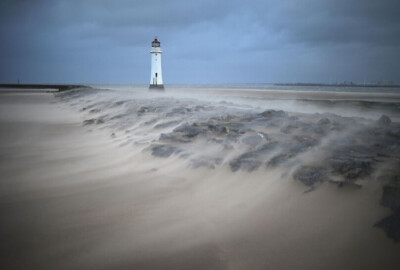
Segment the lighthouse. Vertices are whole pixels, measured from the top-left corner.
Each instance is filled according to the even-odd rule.
[[[151,56],[151,71],[150,84],[149,89],[164,89],[162,75],[161,60],[161,56],[162,52],[160,42],[156,37],[152,43],[151,44],[151,52],[150,50]]]

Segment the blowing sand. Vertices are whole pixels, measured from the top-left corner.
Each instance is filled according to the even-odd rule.
[[[49,93],[21,94],[0,94],[0,229],[0,269],[308,269],[400,269],[400,245],[386,236],[385,232],[373,226],[376,222],[389,214],[389,210],[378,205],[383,190],[375,181],[365,182],[362,189],[350,187],[344,189],[327,182],[320,185],[317,190],[305,193],[307,187],[287,176],[287,172],[277,168],[232,172],[227,165],[213,169],[189,167],[180,157],[157,158],[150,155],[141,144],[124,146],[105,129],[83,126],[84,116],[71,108],[71,104],[60,103]]]

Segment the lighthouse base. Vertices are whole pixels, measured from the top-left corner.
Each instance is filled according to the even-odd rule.
[[[150,84],[149,86],[149,90],[159,90],[163,91],[164,90],[164,86],[162,85],[154,85]]]

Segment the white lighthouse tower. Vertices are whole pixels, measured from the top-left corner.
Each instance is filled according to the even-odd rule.
[[[162,49],[161,51],[160,41],[158,41],[157,36],[152,43],[152,47],[150,52],[151,54],[151,73],[150,84],[149,89],[164,89],[162,76],[161,59]]]

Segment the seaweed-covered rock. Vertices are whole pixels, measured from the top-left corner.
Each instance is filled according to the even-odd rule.
[[[384,186],[383,188],[383,192],[381,200],[381,204],[385,207],[392,209],[392,210],[400,213],[400,189],[399,187],[389,186]]]
[[[366,176],[370,175],[372,171],[372,167],[373,157],[361,157],[341,156],[338,157],[332,157],[329,161],[334,173],[340,174],[344,176],[345,178],[350,179],[355,179]]]
[[[285,162],[295,156],[296,156],[296,153],[289,151],[287,151],[274,156],[268,161],[267,166],[272,167],[277,166]]]
[[[320,125],[328,125],[332,122],[327,118],[323,118],[319,120],[318,123]]]
[[[233,160],[229,163],[232,171],[234,172],[239,170],[240,169],[245,170],[250,172],[256,170],[260,167],[262,163],[258,158],[259,157],[252,152],[250,153],[246,153]]]
[[[192,111],[192,109],[184,107],[175,107],[177,108],[173,108],[170,112],[166,113],[166,116],[169,117],[177,115],[184,115]]]
[[[96,122],[96,124],[104,124],[105,122],[104,118],[98,118]]]
[[[165,134],[166,133],[161,133],[159,139],[159,141],[166,141],[180,143],[189,143],[190,141],[191,140],[184,139],[178,136],[179,135],[175,133],[171,133]]]
[[[171,156],[172,154],[181,152],[182,150],[175,146],[163,145],[156,145],[150,148],[153,156],[161,157],[165,158]]]
[[[282,110],[267,110],[261,113],[262,116],[267,118],[278,117],[284,117],[288,116],[287,112],[286,112]]]
[[[302,131],[310,135],[325,135],[326,133],[325,125],[315,124],[311,123],[306,125],[305,124],[302,128]]]
[[[275,148],[277,144],[277,142],[272,142],[265,144],[259,148],[257,150],[248,152],[241,155],[234,159],[229,163],[232,171],[234,172],[240,169],[248,171],[252,171],[256,170],[261,166],[263,162],[261,157]]]
[[[377,123],[382,126],[388,126],[390,125],[392,121],[391,121],[390,117],[387,116],[387,115],[383,115],[378,119]]]
[[[83,124],[86,125],[100,124],[104,124],[105,122],[105,120],[101,118],[97,119],[95,118],[91,118],[93,119],[88,119],[83,121]]]
[[[327,174],[326,169],[322,167],[306,166],[302,166],[295,172],[293,176],[294,178],[295,179],[300,181],[307,186],[312,186],[317,183],[322,182],[327,179]]]
[[[93,108],[95,109],[92,109],[88,112],[90,113],[94,114],[92,113],[97,113],[101,111],[101,109],[97,108]]]
[[[173,130],[173,132],[177,132],[182,133],[182,137],[183,136],[190,138],[196,137],[198,135],[205,132],[205,130],[200,127],[196,125],[182,124]]]
[[[143,107],[140,107],[138,111],[137,112],[137,113],[139,116],[150,111],[149,107],[145,106],[141,106]]]
[[[383,229],[386,233],[388,237],[392,239],[396,242],[400,242],[400,215],[399,213],[395,213],[381,220],[374,225],[376,227]]]
[[[86,125],[91,125],[96,123],[96,119],[92,118],[94,119],[88,119],[83,121],[83,124]]]
[[[141,116],[147,113],[152,113],[156,112],[159,108],[158,107],[150,106],[142,106],[138,109],[137,114],[139,116]]]
[[[289,134],[291,133],[299,127],[291,124],[290,124],[288,125],[287,125],[281,128],[280,131],[281,132],[285,134]]]
[[[331,168],[333,173],[343,175],[346,179],[350,180],[357,179],[363,177],[368,176],[372,173],[373,169],[373,163],[375,162],[377,153],[375,148],[361,144],[349,145],[353,142],[350,139],[346,144],[345,146],[339,145],[332,155],[327,161]],[[360,140],[362,136],[357,136],[356,139]]]
[[[310,147],[314,146],[318,144],[318,140],[310,136],[306,135],[298,135],[293,137],[294,141],[299,142],[295,144],[297,145],[301,145],[300,149],[301,148],[306,147]],[[298,148],[296,147],[291,147],[294,148]]]

